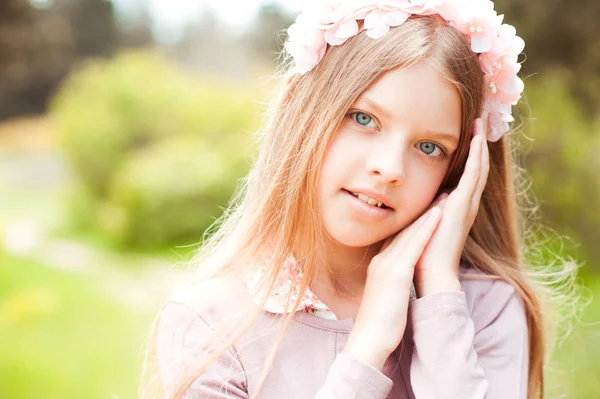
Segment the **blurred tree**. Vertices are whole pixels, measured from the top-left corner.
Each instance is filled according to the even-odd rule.
[[[119,47],[144,47],[153,44],[153,36],[151,28],[152,19],[146,4],[138,2],[134,2],[128,5],[128,12],[119,12],[118,7],[115,7],[119,29]]]
[[[1,0],[0,5],[0,120],[25,114],[36,114],[44,112],[47,100],[59,81],[67,74],[74,62],[82,58],[92,56],[110,56],[119,44],[121,35],[116,20],[112,3],[107,0],[55,0],[49,1]],[[136,40],[140,44],[145,44],[148,40]]]
[[[242,39],[245,45],[252,50],[255,55],[267,61],[274,61],[278,52],[283,48],[283,44],[287,37],[287,29],[293,22],[295,17],[287,12],[277,3],[268,2],[261,5],[257,17],[252,23],[247,34]]]
[[[246,173],[254,149],[249,131],[256,129],[258,104],[255,100],[262,97],[259,88],[225,77],[206,74],[199,77],[183,72],[175,65],[152,51],[126,52],[108,61],[89,60],[66,79],[51,104],[50,113],[58,129],[61,146],[79,180],[69,208],[74,227],[101,231],[116,244],[146,246],[198,241],[204,230],[219,216],[234,190],[237,180]]]
[[[527,86],[527,102],[520,103],[519,108],[531,107],[532,120],[528,120],[521,143],[523,150],[520,161],[531,175],[533,191],[539,199],[545,223],[573,239],[576,246],[582,244],[582,248],[576,249],[578,259],[585,259],[592,270],[600,272],[600,248],[597,244],[600,239],[600,214],[596,211],[600,206],[600,182],[596,174],[600,166],[600,158],[596,155],[600,149],[600,121],[591,122],[584,118],[578,101],[569,91],[569,81],[564,72],[555,72],[533,77]],[[571,243],[565,242],[571,252],[574,250]]]
[[[232,76],[245,77],[253,74],[254,70],[258,70],[261,75],[267,70],[272,69],[277,53],[282,47],[285,37],[285,28],[293,22],[294,17],[290,14],[280,5],[276,3],[268,3],[262,5],[258,11],[257,18],[245,27],[232,27],[221,22],[215,12],[208,4],[204,5],[199,14],[199,18],[189,25],[182,41],[175,46],[175,57],[180,63],[193,70],[200,71],[209,71]]]
[[[73,41],[73,52],[77,58],[89,56],[109,56],[115,48],[118,40],[117,26],[112,3],[107,0],[59,0],[58,5],[64,4],[64,11],[67,12],[70,25],[74,34]]]
[[[575,79],[570,79],[570,92],[579,98],[588,117],[596,117],[600,106],[600,22],[600,0],[495,0],[496,8],[499,14],[504,14],[508,16],[505,22],[515,26],[518,33],[526,42],[525,52],[527,59],[523,67],[523,76],[550,71],[559,68],[569,70]]]
[[[0,3],[0,119],[24,113],[37,113],[42,111],[47,96],[53,85],[64,73],[63,63],[67,55],[64,48],[69,36],[64,19],[50,10],[37,10],[26,1],[20,0],[5,0]]]
[[[218,16],[213,8],[205,2],[200,11],[197,19],[188,23],[185,29],[184,35],[180,42],[165,50],[181,64],[190,70],[200,72],[208,71],[224,75],[241,75],[245,74],[247,59],[242,48],[236,38],[232,36],[227,27],[220,23]]]

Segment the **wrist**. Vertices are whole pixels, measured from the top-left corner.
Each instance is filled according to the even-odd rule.
[[[417,298],[420,298],[442,292],[455,291],[462,291],[462,287],[459,279],[457,275],[446,275],[438,273],[432,276],[424,275],[414,281]]]
[[[369,365],[374,368],[380,371],[382,370],[385,363],[390,354],[384,351],[376,351],[359,342],[356,346],[350,339],[342,351],[342,352],[351,357],[364,363]]]

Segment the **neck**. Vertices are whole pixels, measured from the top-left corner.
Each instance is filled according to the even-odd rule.
[[[327,304],[326,298],[332,300],[339,299],[353,301],[360,303],[366,280],[368,267],[372,259],[379,251],[383,242],[378,242],[366,247],[351,247],[335,242],[327,244],[323,259],[323,263],[317,267],[315,276],[311,285],[311,290]]]

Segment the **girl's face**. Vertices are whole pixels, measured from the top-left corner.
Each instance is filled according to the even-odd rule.
[[[434,199],[448,168],[453,155],[457,149],[461,128],[461,101],[458,91],[435,70],[427,65],[422,63],[408,68],[389,71],[361,95],[349,110],[327,151],[319,177],[318,198],[324,228],[333,239],[342,245],[354,247],[363,247],[379,242],[400,231],[423,213]],[[378,202],[383,202],[383,206],[378,208]]]

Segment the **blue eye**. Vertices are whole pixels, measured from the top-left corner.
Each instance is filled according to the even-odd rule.
[[[429,142],[423,142],[418,145],[420,150],[424,152],[425,154],[429,155],[433,158],[436,158],[441,156],[445,154],[444,153],[441,148],[437,145],[433,143]],[[431,155],[432,154],[436,151],[436,148],[439,152],[438,155]]]
[[[431,158],[439,158],[446,155],[446,153],[442,147],[432,142],[424,142],[417,144],[420,150]],[[374,118],[367,114],[359,111],[355,111],[348,114],[356,123],[363,127],[372,127],[376,128],[378,126],[367,126],[371,123],[374,122]]]
[[[368,124],[373,121],[373,118],[366,114],[361,112],[356,112],[352,113],[352,116],[355,121],[362,126],[368,127],[367,126]]]

